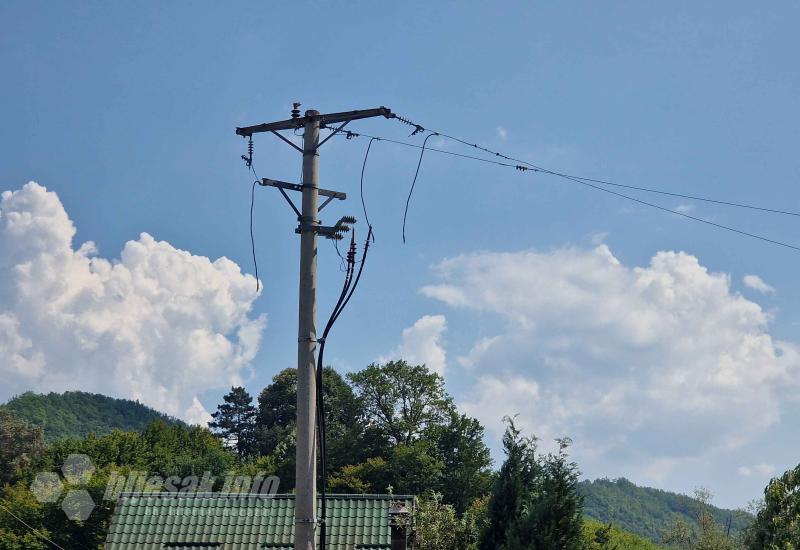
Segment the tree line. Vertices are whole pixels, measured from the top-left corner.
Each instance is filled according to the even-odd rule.
[[[559,439],[556,451],[540,453],[537,437],[524,434],[512,417],[507,418],[503,444],[505,459],[496,471],[484,440],[484,428],[477,420],[459,412],[441,377],[422,366],[395,361],[372,365],[343,377],[329,367],[323,373],[328,439],[329,492],[349,493],[391,493],[418,495],[414,526],[414,546],[417,550],[626,549],[658,547],[608,523],[584,520],[578,466],[569,458],[569,439]],[[139,431],[121,431],[45,442],[41,431],[0,406],[0,549],[47,549],[46,537],[65,548],[101,548],[114,503],[102,499],[110,476],[138,471],[162,477],[198,475],[207,471],[221,479],[227,474],[255,475],[260,472],[280,476],[283,492],[294,487],[295,418],[297,377],[294,368],[279,372],[255,400],[242,387],[233,387],[219,405],[208,428],[167,423],[158,418]],[[730,537],[701,501],[694,524],[677,521],[660,542],[665,547],[683,549],[738,549],[797,548],[800,501],[800,467],[769,483],[761,511],[742,537]],[[99,506],[85,522],[67,520],[57,502],[41,503],[34,498],[29,487],[37,472],[57,472],[66,457],[73,453],[87,454],[97,469],[86,488]]]

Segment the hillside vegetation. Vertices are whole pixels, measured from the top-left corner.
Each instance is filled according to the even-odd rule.
[[[596,520],[588,519],[583,522],[584,537],[589,545],[589,549],[593,550],[606,549],[611,548],[615,550],[660,550],[665,547],[660,546],[649,540],[640,536],[623,530],[614,525],[604,524]]]
[[[580,491],[585,497],[584,514],[605,524],[610,523],[659,543],[678,517],[696,528],[700,503],[692,497],[652,488],[638,486],[624,478],[614,480],[604,479],[580,482]],[[730,510],[709,506],[709,510],[718,524],[726,526],[730,520],[730,533],[735,536],[752,522],[752,516],[742,510]]]
[[[67,438],[80,438],[92,433],[99,435],[107,434],[116,429],[127,431],[142,431],[152,420],[161,419],[171,425],[179,421],[135,401],[114,398],[103,395],[77,391],[60,393],[39,394],[27,392],[13,398],[3,406],[18,418],[41,428],[46,441],[54,441]]]

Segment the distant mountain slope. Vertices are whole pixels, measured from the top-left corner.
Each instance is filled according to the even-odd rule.
[[[179,421],[134,401],[109,397],[105,395],[74,391],[73,392],[41,394],[27,392],[13,398],[3,406],[9,410],[16,416],[42,428],[46,440],[51,441],[71,437],[82,437],[92,432],[99,435],[108,433],[115,429],[138,431],[145,427],[150,421],[159,418],[169,423],[175,423]]]
[[[605,523],[609,522],[625,530],[645,537],[653,541],[660,542],[664,532],[668,530],[674,522],[676,514],[695,526],[699,503],[694,498],[653,488],[640,487],[624,478],[615,480],[602,479],[580,482],[580,489],[585,497],[584,512],[586,516]],[[731,534],[737,533],[748,525],[753,518],[744,511],[720,509],[712,506],[711,510],[717,522],[724,526],[731,522]]]

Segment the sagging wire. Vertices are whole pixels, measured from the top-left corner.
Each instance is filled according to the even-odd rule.
[[[347,270],[341,293],[322,334],[318,341],[320,345],[317,361],[316,377],[317,427],[319,434],[319,441],[320,467],[322,475],[321,493],[320,546],[321,550],[325,550],[327,543],[327,509],[326,504],[328,475],[326,455],[326,432],[323,379],[323,358],[328,335],[333,326],[350,300],[358,285],[365,265],[368,251],[372,237],[372,228],[370,225],[365,243],[362,259],[357,273],[354,278],[356,259],[356,249],[355,232],[351,232],[351,242],[347,257]]]
[[[362,207],[367,225],[371,228],[372,227],[370,222],[365,204],[364,193],[364,177],[365,169],[372,143],[378,138],[371,138],[368,144],[365,154],[362,166],[360,181],[360,195]],[[374,243],[374,233],[372,239]]]
[[[261,181],[256,172],[253,161],[254,146],[251,134],[248,141],[248,156],[240,155],[244,161],[246,166],[253,174],[255,178],[252,184],[251,193],[251,200],[249,225],[252,255],[254,264],[256,281],[256,293],[260,292],[260,281],[258,273],[258,264],[255,246],[254,231],[254,214],[255,192],[256,187]]]
[[[402,234],[402,238],[404,245],[406,242],[406,238],[405,231],[408,211],[410,202],[415,186],[419,173],[427,142],[432,136],[440,134],[432,132],[428,134],[423,142],[414,177],[410,188],[405,207],[403,219]],[[418,133],[416,129],[411,135]],[[423,129],[420,131],[424,131],[424,127]]]

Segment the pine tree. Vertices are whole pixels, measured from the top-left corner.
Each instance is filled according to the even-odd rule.
[[[211,415],[214,420],[207,425],[229,448],[234,449],[241,458],[247,456],[255,452],[255,434],[257,409],[252,403],[252,398],[243,387],[232,387],[230,392],[223,397],[224,402],[218,406],[218,410]]]

